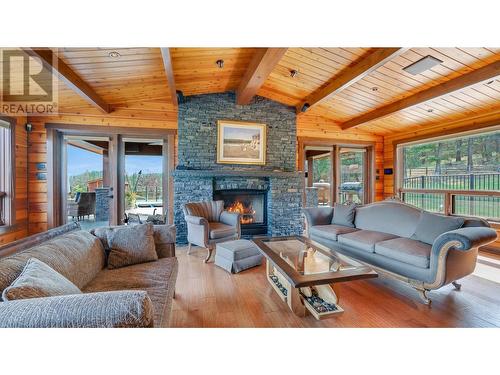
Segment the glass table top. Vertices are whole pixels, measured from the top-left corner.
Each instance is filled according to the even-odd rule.
[[[285,239],[263,239],[262,242],[269,249],[282,259],[298,273],[302,275],[311,275],[336,272],[352,269],[356,269],[360,264],[340,254],[328,251],[323,251],[316,246],[307,243],[306,241],[295,238]]]

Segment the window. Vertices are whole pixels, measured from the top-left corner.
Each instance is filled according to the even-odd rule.
[[[399,184],[405,201],[427,210],[449,214],[484,217],[496,221],[500,221],[500,131],[496,130],[468,136],[457,136],[430,142],[404,145],[399,148],[398,155],[402,162],[400,169]]]
[[[14,185],[13,180],[14,176],[13,169],[15,165],[14,162],[13,150],[14,138],[14,127],[12,123],[3,118],[0,118],[0,226],[7,226],[13,224],[13,207]]]

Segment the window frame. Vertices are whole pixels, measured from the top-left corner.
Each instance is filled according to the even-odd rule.
[[[393,166],[394,170],[393,185],[393,196],[402,198],[401,193],[404,188],[404,162],[403,147],[412,145],[451,140],[466,136],[474,136],[492,132],[500,131],[500,124],[496,121],[492,123],[477,125],[477,128],[473,129],[468,126],[455,129],[450,129],[437,133],[417,136],[409,138],[395,140],[392,142],[393,148]],[[422,189],[422,191],[440,192],[444,192],[444,215],[461,216],[461,215],[453,213],[453,202],[452,204],[453,195],[464,195],[459,192],[476,192],[479,190],[472,190]],[[487,220],[493,228],[500,231],[500,223],[496,219],[486,218],[482,218]],[[482,217],[474,215],[464,215],[467,216]],[[475,195],[485,195],[483,194],[472,194]]]
[[[16,224],[15,211],[15,195],[16,165],[16,159],[15,155],[16,149],[16,122],[14,118],[4,116],[0,116],[0,120],[8,123],[9,127],[7,130],[8,135],[5,137],[0,137],[0,143],[2,151],[0,154],[0,191],[4,192],[5,196],[1,198],[2,202],[2,217],[4,222],[0,227],[0,233],[10,229]]]
[[[450,140],[465,136],[470,136],[479,135],[500,130],[500,125],[496,125],[492,126],[487,126],[471,130],[453,132],[453,128],[444,134],[422,136],[408,139],[402,139],[394,141],[393,144],[394,155],[393,156],[394,162],[393,166],[394,170],[394,195],[398,195],[401,188],[403,188],[404,170],[404,165],[403,148],[406,146],[435,142],[443,140],[443,141]]]

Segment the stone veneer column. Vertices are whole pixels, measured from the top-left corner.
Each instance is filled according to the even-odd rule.
[[[274,236],[285,236],[302,234],[303,228],[303,220],[301,210],[302,206],[303,180],[301,176],[295,176],[297,177],[273,178],[270,179],[270,189],[268,195],[268,221],[269,235]]]
[[[109,204],[110,200],[109,195],[109,187],[104,187],[102,188],[96,188],[95,191],[96,195],[95,214],[95,221],[109,221]]]

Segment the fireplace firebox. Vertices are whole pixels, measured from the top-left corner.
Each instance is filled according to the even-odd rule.
[[[243,189],[239,190],[220,190],[214,191],[214,200],[224,200],[224,209],[231,212],[238,212],[241,216],[240,220],[241,224],[241,229],[242,235],[248,235],[267,234],[267,191],[262,190]]]

